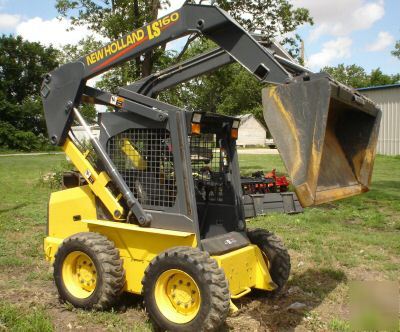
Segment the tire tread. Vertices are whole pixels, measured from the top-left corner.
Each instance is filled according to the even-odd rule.
[[[275,295],[279,293],[282,289],[286,283],[289,277],[291,268],[290,257],[288,252],[281,238],[269,231],[259,228],[247,230],[247,235],[251,242],[252,243],[257,245],[266,255],[270,263],[270,270],[271,276],[273,280],[278,286],[278,288],[272,292]]]
[[[152,271],[154,267],[168,257],[172,256],[179,260],[184,260],[192,265],[203,275],[206,282],[209,286],[210,292],[210,308],[206,316],[198,326],[182,326],[179,330],[173,329],[175,331],[214,331],[222,325],[229,313],[230,297],[229,286],[223,270],[219,267],[215,260],[207,253],[196,248],[186,247],[175,247],[163,252],[151,261],[145,271],[144,276],[142,281],[144,293],[149,292],[154,278]],[[146,296],[144,296],[146,309],[149,304]],[[159,326],[162,328],[168,328],[164,326]]]
[[[123,267],[123,262],[120,257],[118,249],[116,249],[114,243],[105,236],[101,234],[92,232],[81,232],[73,235],[65,239],[55,255],[54,268],[55,274],[59,264],[62,264],[58,258],[63,252],[63,250],[74,243],[78,243],[89,248],[96,256],[102,268],[102,278],[103,282],[101,286],[100,295],[95,302],[90,302],[83,306],[84,308],[89,309],[106,310],[116,303],[124,289],[125,283],[125,271]],[[61,298],[64,303],[65,299]]]

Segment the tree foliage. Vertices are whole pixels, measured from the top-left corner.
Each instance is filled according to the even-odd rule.
[[[313,21],[307,9],[303,8],[295,8],[288,0],[267,0],[263,1],[255,0],[242,0],[238,1],[232,0],[217,0],[218,5],[223,9],[227,11],[243,26],[249,31],[259,33],[265,36],[265,40],[271,40],[277,38],[281,39],[281,44],[286,45],[291,55],[297,58],[299,55],[299,47],[298,43],[300,39],[299,35],[293,33],[297,27],[303,24],[313,24]]]
[[[391,52],[393,56],[397,57],[400,61],[400,40],[398,41],[397,41],[395,45],[395,49]]]
[[[64,46],[60,52],[59,58],[60,64],[64,64],[75,61],[83,55],[88,54],[92,51],[96,49],[101,47],[101,42],[97,40],[92,36],[82,39],[76,44],[68,44]],[[89,124],[95,123],[97,115],[95,105],[91,104],[83,104],[80,110],[82,115]]]
[[[169,103],[191,110],[207,112],[213,112],[230,115],[236,115],[250,113],[254,114],[258,119],[264,122],[262,114],[261,99],[261,90],[263,85],[251,74],[237,63],[224,67],[212,73],[197,77],[188,82],[182,84],[178,87],[160,94],[160,99]],[[210,41],[205,39],[199,39],[191,44],[182,60],[184,60],[217,46]]]
[[[25,41],[20,37],[6,36],[4,35],[0,37],[0,146],[16,149],[27,149],[30,147],[37,148],[45,142],[46,128],[39,93],[44,74],[58,66],[57,57],[59,52],[52,47],[44,47],[38,43],[33,43]]]
[[[347,85],[351,86],[355,88],[360,88],[372,86],[376,86],[400,83],[400,74],[392,75],[388,75],[383,73],[380,68],[374,69],[368,74],[365,69],[361,67],[354,64],[345,66],[344,64],[340,64],[335,67],[326,67],[321,70],[328,73],[333,77],[339,81]]]

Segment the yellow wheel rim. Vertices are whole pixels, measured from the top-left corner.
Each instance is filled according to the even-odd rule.
[[[62,270],[62,276],[64,284],[66,288],[70,294],[77,298],[84,299],[89,297],[94,291],[96,287],[97,279],[97,271],[93,262],[90,257],[86,254],[82,252],[78,251],[74,251],[67,255],[63,263]]]
[[[187,323],[194,319],[200,310],[201,296],[198,286],[192,277],[183,271],[176,269],[172,269],[164,272],[160,275],[156,282],[155,289],[155,298],[157,306],[161,313],[169,320],[174,323],[181,324]]]

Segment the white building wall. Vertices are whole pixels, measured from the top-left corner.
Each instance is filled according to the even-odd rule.
[[[382,118],[380,126],[380,130],[378,138],[377,153],[387,155],[400,155],[400,87],[387,87],[389,88],[376,89],[364,91],[359,91],[375,102],[382,109]]]
[[[239,128],[239,134],[237,142],[237,145],[242,146],[256,145],[260,145],[264,146],[266,137],[266,131],[264,127],[253,117],[251,117],[241,124]]]
[[[72,129],[75,136],[79,141],[86,141],[90,138],[88,138],[84,129],[82,126],[73,126]],[[99,138],[100,132],[100,130],[99,126],[95,125],[96,126],[90,126],[91,131],[93,135],[97,138]]]

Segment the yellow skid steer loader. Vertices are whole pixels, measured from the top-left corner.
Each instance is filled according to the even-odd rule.
[[[76,175],[67,179],[65,189],[51,194],[49,203],[47,233],[44,243],[45,258],[53,263],[55,283],[61,300],[85,309],[106,309],[116,304],[122,291],[143,295],[146,309],[157,327],[171,331],[212,331],[221,326],[233,305],[232,301],[256,289],[277,293],[285,284],[290,274],[290,258],[281,240],[269,231],[246,229],[236,143],[240,121],[236,118],[210,113],[190,112],[156,100],[155,95],[161,90],[233,62],[238,62],[261,81],[273,84],[262,91],[266,119],[303,205],[308,206],[368,191],[373,164],[380,117],[380,112],[370,101],[324,74],[314,74],[294,62],[276,45],[263,45],[259,38],[248,33],[224,11],[214,6],[185,4],[182,8],[139,29],[73,62],[62,66],[47,74],[42,85],[41,92],[49,137],[54,145],[61,146],[77,170]],[[171,40],[193,33],[201,34],[215,42],[218,48],[128,86],[122,87],[114,94],[88,87],[87,80]],[[115,111],[99,115],[100,139],[94,138],[79,111],[81,103],[105,104]],[[85,128],[93,150],[74,136],[71,126],[75,119]]]

